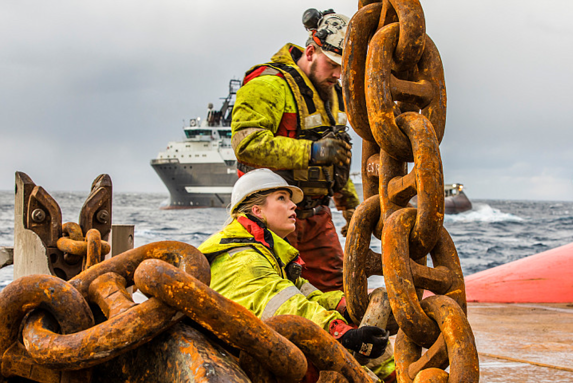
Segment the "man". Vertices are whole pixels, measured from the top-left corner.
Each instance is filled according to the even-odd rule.
[[[346,131],[347,118],[344,108],[339,80],[341,74],[342,48],[349,18],[329,10],[322,13],[310,8],[303,16],[303,22],[311,35],[305,49],[289,43],[271,58],[271,62],[253,67],[246,74],[243,86],[238,92],[233,112],[232,129],[232,143],[238,162],[239,176],[255,168],[270,168],[283,177],[289,184],[297,186],[304,191],[305,199],[297,205],[297,230],[286,238],[299,251],[304,263],[302,276],[321,291],[342,290],[343,251],[336,233],[329,207],[330,197],[334,198],[335,206],[342,211],[347,224],[343,229],[344,236],[355,208],[359,202],[354,186],[349,179],[351,152],[350,137]]]

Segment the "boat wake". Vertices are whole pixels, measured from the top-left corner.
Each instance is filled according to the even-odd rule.
[[[524,220],[523,218],[509,213],[505,213],[498,209],[494,208],[487,204],[474,203],[472,210],[453,215],[447,214],[445,216],[444,222],[449,223],[478,222],[484,222],[488,223],[495,222],[520,222]]]

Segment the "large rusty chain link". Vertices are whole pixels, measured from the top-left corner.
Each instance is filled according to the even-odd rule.
[[[425,19],[419,0],[391,0],[375,1],[361,0],[358,11],[349,23],[343,61],[342,81],[349,122],[363,140],[362,173],[365,202],[356,210],[349,228],[345,250],[344,283],[349,313],[357,324],[362,319],[369,305],[367,278],[372,275],[384,275],[392,315],[387,328],[397,336],[395,353],[398,382],[477,382],[479,378],[478,358],[474,337],[466,317],[467,312],[464,281],[456,249],[444,225],[444,182],[439,146],[444,134],[446,113],[446,94],[443,68],[438,50],[425,31]],[[382,255],[369,249],[372,234],[382,240]],[[417,208],[412,208],[408,201],[417,194]],[[422,299],[426,289],[436,295]],[[433,267],[427,266],[427,254],[431,255]],[[408,162],[414,165],[408,174]],[[429,349],[422,355],[422,348]],[[449,374],[444,371],[450,365]]]

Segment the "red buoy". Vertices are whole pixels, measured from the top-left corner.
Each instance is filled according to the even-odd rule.
[[[573,302],[573,243],[534,255],[468,276],[465,280],[467,301],[472,302],[521,303],[564,303]]]

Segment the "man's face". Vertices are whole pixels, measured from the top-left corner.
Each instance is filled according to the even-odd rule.
[[[314,59],[311,64],[309,77],[317,90],[322,100],[330,100],[333,90],[333,88],[340,78],[341,74],[341,66],[330,59],[320,51],[314,51]]]

